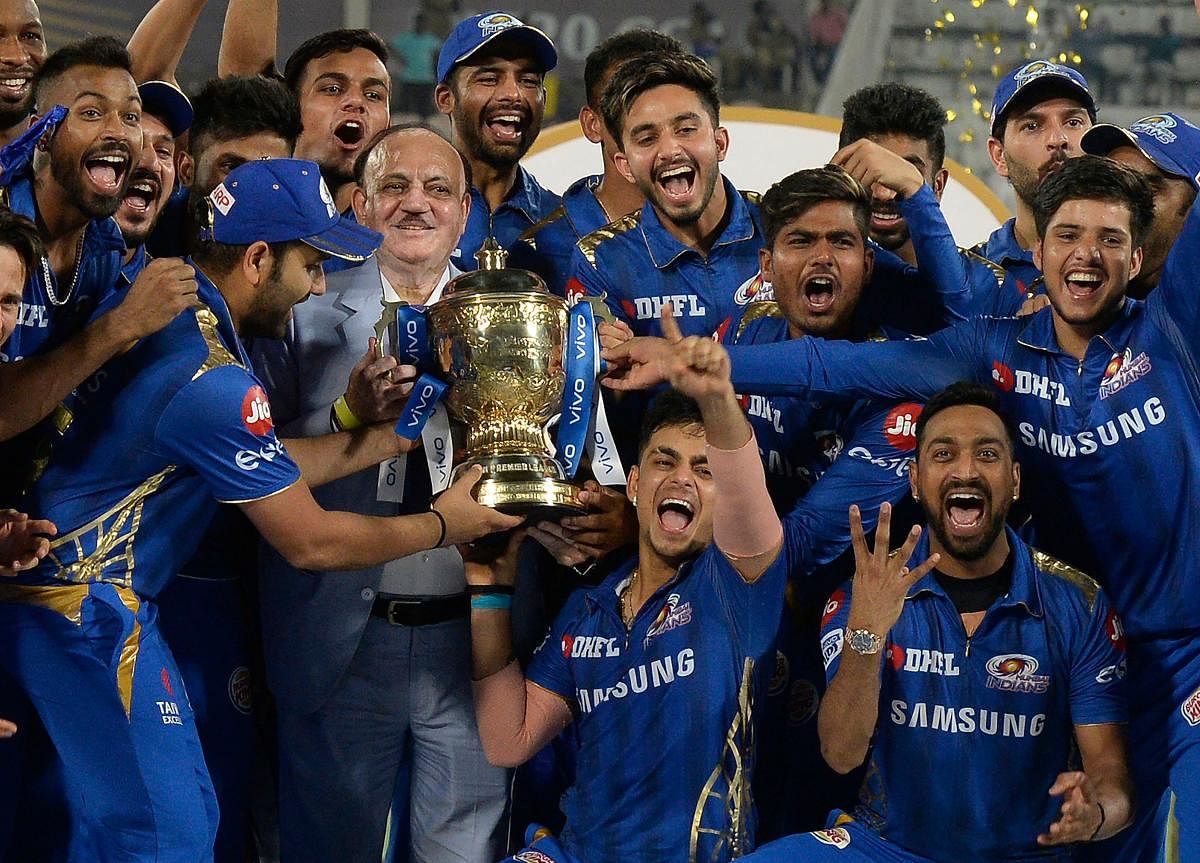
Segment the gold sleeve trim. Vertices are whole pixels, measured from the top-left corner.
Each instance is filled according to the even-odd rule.
[[[744,190],[739,190],[740,193],[747,202],[756,206],[760,206],[762,197],[760,193],[756,191]]]
[[[978,250],[982,246],[977,246],[969,249],[960,247],[959,251],[962,256],[968,260],[982,263],[991,270],[997,281],[997,288],[1002,287],[1007,272],[1001,265],[994,262],[980,254]]]
[[[738,326],[735,336],[735,342],[740,339],[749,325],[755,321],[767,317],[778,318],[782,319],[784,316],[780,307],[776,301],[760,300],[749,304]]]
[[[232,365],[244,368],[239,360],[223,345],[217,332],[218,320],[215,314],[206,306],[202,306],[195,311],[196,323],[208,349],[208,355],[196,372],[191,376],[191,381],[195,381],[205,373],[221,366]]]
[[[1099,584],[1081,571],[1064,563],[1053,557],[1035,549],[1031,549],[1034,564],[1040,571],[1067,581],[1083,593],[1090,612],[1094,610],[1095,604],[1099,591]]]
[[[559,219],[566,216],[566,211],[564,206],[560,205],[540,220],[531,226],[518,237],[518,242],[526,242],[535,252],[537,249],[535,237],[541,230]]]
[[[582,237],[576,244],[579,250],[594,268],[596,264],[595,257],[597,247],[603,242],[631,230],[640,224],[641,211],[637,210],[622,216]]]

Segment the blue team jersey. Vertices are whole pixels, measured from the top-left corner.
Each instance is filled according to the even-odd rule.
[[[954,381],[966,379],[993,385],[1018,429],[1018,458],[1023,468],[1023,499],[1031,509],[1038,545],[1057,557],[1098,575],[1135,638],[1194,632],[1200,620],[1200,595],[1192,576],[1197,555],[1192,537],[1200,536],[1200,511],[1188,503],[1197,498],[1200,472],[1200,372],[1198,366],[1200,298],[1192,283],[1200,250],[1200,211],[1193,209],[1169,257],[1159,284],[1146,301],[1126,299],[1117,320],[1092,340],[1082,362],[1059,348],[1049,307],[1025,318],[979,318],[947,329],[924,340],[863,345],[808,339],[793,340],[775,346],[731,347],[734,385],[739,392],[826,397],[874,397],[924,400]]]
[[[932,572],[910,588],[901,617],[887,636],[877,723],[855,818],[890,842],[936,861],[1069,860],[1071,850],[1038,847],[1036,837],[1058,819],[1061,800],[1047,794],[1059,773],[1073,768],[1073,726],[1126,722],[1127,712],[1124,689],[1125,661],[1120,625],[1097,584],[1081,573],[1025,545],[1012,531],[1006,529],[1011,549],[1012,583],[1009,593],[994,602],[971,637],[967,637],[959,613]],[[828,681],[837,673],[852,600],[851,581],[832,595],[823,620],[821,642]],[[915,567],[929,556],[928,538],[923,535],[909,564]]]
[[[266,394],[251,371],[220,292],[197,270],[199,309],[185,311],[168,326],[103,367],[54,413],[57,440],[21,508],[54,521],[60,530],[40,567],[17,576],[17,583],[40,585],[102,581],[133,588],[139,595],[154,597],[189,557],[220,502],[239,503],[259,499],[286,489],[299,479],[299,470],[275,436]]]
[[[126,243],[114,219],[107,218],[90,221],[86,227],[74,286],[61,284],[43,260],[34,272],[29,273],[18,313],[16,328],[0,354],[0,360],[17,360],[58,346],[80,331],[100,303],[117,288]],[[32,175],[27,174],[14,180],[6,190],[5,201],[12,211],[38,223],[39,219],[34,194]],[[52,300],[51,293],[59,302]],[[47,290],[47,279],[51,287]]]
[[[630,577],[632,561],[593,589],[574,592],[527,668],[527,679],[566,700],[574,713],[577,747],[576,783],[566,793],[561,804],[567,820],[561,841],[578,861],[727,861],[752,847],[754,829],[753,806],[749,791],[754,749],[755,704],[761,685],[773,669],[773,642],[783,604],[785,580],[801,554],[799,538],[792,522],[785,522],[785,541],[778,558],[755,584],[746,584],[715,545],[698,554],[644,604],[627,633],[620,614],[620,591]]]
[[[683,334],[709,336],[725,330],[742,309],[765,288],[759,269],[759,250],[765,245],[756,192],[738,192],[727,179],[721,177],[730,206],[729,221],[706,255],[680,242],[665,227],[649,201],[637,212],[628,214],[581,238],[574,249],[567,291],[569,297],[584,294],[602,297],[616,316],[628,324],[636,335],[660,335],[659,316],[663,305],[672,302]]]
[[[580,179],[571,185],[563,195],[560,204],[546,216],[523,233],[511,250],[509,265],[532,270],[542,276],[552,293],[565,297],[572,257],[576,243],[583,237],[607,224],[610,220],[594,194],[603,179],[603,175],[592,175]]]
[[[971,297],[962,308],[968,318],[987,314],[997,317],[1005,317],[1020,311],[1021,305],[1034,294],[1042,293],[1042,273],[1033,262],[1033,253],[1022,248],[1016,238],[1014,217],[995,229],[988,239],[975,246],[958,250],[958,256],[950,257],[944,254],[948,229],[939,209],[931,209],[915,194],[900,203],[900,213],[908,224],[920,269],[932,264],[944,271],[943,278],[964,282]]]
[[[502,248],[510,249],[525,231],[551,213],[561,203],[558,195],[540,186],[534,177],[522,166],[518,165],[515,182],[506,199],[493,211],[479,191],[472,185],[470,213],[458,245],[451,258],[452,264],[464,273],[478,268],[475,255],[488,237],[494,237]]]
[[[895,405],[864,398],[855,402],[746,394],[738,396],[756,437],[773,500],[779,512],[790,512],[802,496],[814,510],[828,512],[828,526],[814,532],[829,543],[825,552],[817,555],[816,563],[828,563],[849,545],[847,509],[857,503],[865,513],[874,513],[882,502],[899,500],[908,490],[907,467],[915,447],[915,423],[923,406],[912,401]],[[791,339],[788,324],[776,302],[760,301],[750,304],[737,324],[725,336],[726,345],[772,344]]]

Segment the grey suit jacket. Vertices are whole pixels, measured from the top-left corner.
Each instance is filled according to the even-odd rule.
[[[379,583],[383,566],[341,572],[321,573],[294,569],[264,543],[260,564],[262,618],[268,684],[283,708],[303,714],[319,709],[347,668],[362,637]],[[251,354],[257,372],[269,392],[273,417],[280,437],[309,437],[330,433],[329,407],[345,390],[350,371],[365,351],[382,310],[380,272],[374,257],[361,266],[329,275],[325,294],[295,306],[288,336],[282,341],[256,340]],[[384,516],[397,515],[400,504],[377,501],[377,466],[314,489],[314,496],[324,508]],[[428,582],[446,583],[448,567],[454,578],[462,578],[462,560],[454,549],[437,549],[404,558],[405,576],[412,569],[412,595],[428,593]],[[408,464],[408,470],[426,470],[423,458],[415,451]]]

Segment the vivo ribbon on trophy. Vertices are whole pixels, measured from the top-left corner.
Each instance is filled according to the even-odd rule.
[[[403,364],[416,365],[421,372],[395,430],[412,441],[422,436],[436,492],[476,463],[485,471],[473,494],[481,504],[538,520],[585,512],[574,480],[585,449],[590,453],[593,473],[602,484],[625,483],[596,384],[601,365],[593,308],[586,300],[568,308],[566,300],[551,294],[540,277],[529,271],[505,268],[507,254],[490,238],[476,257],[481,269],[459,276],[446,285],[441,299],[429,308],[384,302],[384,314],[378,326],[379,343]],[[444,435],[428,434],[427,424],[436,414],[441,403],[465,436],[465,453],[448,476],[444,465],[454,450]],[[557,415],[559,429],[552,445],[548,429]]]

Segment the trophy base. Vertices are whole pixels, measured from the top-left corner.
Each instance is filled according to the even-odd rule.
[[[480,464],[485,470],[484,476],[473,489],[473,497],[482,505],[496,509],[507,514],[525,516],[529,522],[556,521],[566,516],[583,514],[588,510],[580,499],[580,488],[562,479],[557,462],[540,456],[522,455],[491,457],[470,461],[456,467],[455,474],[473,464]]]

